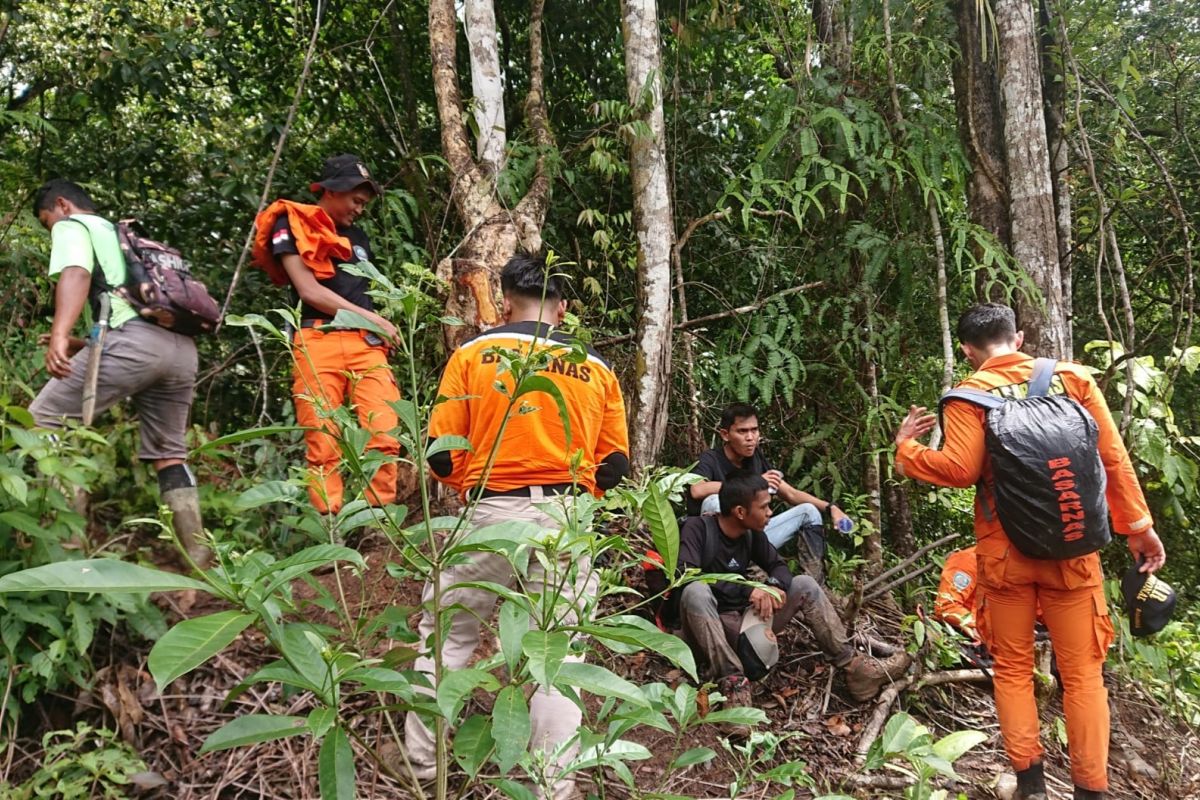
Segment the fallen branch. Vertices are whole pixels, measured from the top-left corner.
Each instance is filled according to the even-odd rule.
[[[868,592],[881,583],[910,565],[932,550],[961,536],[956,533],[944,537],[921,548],[913,554],[893,567],[870,580],[864,586],[864,591]]]
[[[864,602],[869,602],[884,595],[891,590],[923,575],[938,566],[936,562],[931,562],[910,573],[904,574],[880,588],[872,590],[864,595]]]
[[[819,287],[824,285],[824,281],[815,281],[786,289],[771,295],[753,303],[724,311],[692,319],[674,326],[673,330],[680,331],[702,326],[708,323],[741,314],[750,313],[758,310],[771,301],[800,292]],[[601,347],[628,342],[634,340],[635,334],[632,333],[595,341],[594,346]]]
[[[876,698],[874,710],[871,717],[865,725],[856,750],[856,766],[861,766],[872,744],[879,736],[888,718],[891,707],[901,694],[907,690],[918,691],[927,687],[952,683],[964,683],[987,682],[987,677],[980,669],[960,669],[939,671],[920,676],[913,674],[891,684]]]

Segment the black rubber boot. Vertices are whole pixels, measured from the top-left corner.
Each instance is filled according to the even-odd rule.
[[[1047,800],[1043,763],[1037,763],[1022,771],[1016,773],[1019,800]]]
[[[1104,800],[1105,796],[1105,792],[1086,789],[1076,786],[1074,789],[1074,800]]]

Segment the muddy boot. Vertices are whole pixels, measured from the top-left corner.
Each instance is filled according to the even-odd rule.
[[[1104,792],[1086,789],[1076,786],[1074,789],[1073,800],[1104,800],[1105,796]]]
[[[823,525],[803,525],[799,530],[795,539],[797,558],[802,571],[811,577],[819,584],[823,584],[825,579],[824,558],[826,550],[825,532]]]
[[[203,542],[203,525],[199,507],[198,490],[194,487],[168,491],[162,495],[163,502],[172,510],[172,521],[175,532],[180,544],[199,569],[206,569],[211,562],[211,551]]]
[[[911,665],[913,659],[906,653],[901,653],[882,659],[873,658],[857,653],[844,668],[846,684],[851,696],[858,702],[865,702],[875,697],[883,686],[902,677]]]
[[[717,684],[718,691],[726,698],[721,708],[728,709],[746,707],[752,707],[752,700],[751,683],[746,677],[740,674],[731,674],[720,679]],[[748,739],[752,732],[752,726],[743,723],[727,722],[719,724],[720,730],[728,737],[738,739]]]
[[[1024,770],[1017,772],[1017,800],[1047,800],[1046,788],[1044,774],[1044,768],[1042,763],[1037,763]]]

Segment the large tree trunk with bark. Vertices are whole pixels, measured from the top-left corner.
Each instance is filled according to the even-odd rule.
[[[972,170],[968,186],[968,210],[972,221],[993,235],[1007,251],[1011,246],[1006,169],[995,42],[991,37],[985,41],[981,34],[991,30],[985,21],[982,29],[976,0],[954,0],[952,7],[957,23],[958,57],[953,66],[953,81],[960,138]],[[985,285],[986,276],[981,274],[977,292],[981,298],[992,299]]]
[[[1059,247],[1043,99],[1038,37],[1031,0],[995,0],[995,15],[998,38],[1001,97],[1007,167],[1013,257],[1038,289],[1041,297],[1028,297],[1023,293],[1017,296],[1018,323],[1025,332],[1029,352],[1056,358],[1070,358],[1071,347],[1067,336],[1059,258]]]
[[[1073,358],[1073,262],[1072,203],[1069,176],[1069,146],[1064,121],[1066,117],[1066,71],[1063,53],[1058,37],[1059,22],[1048,0],[1039,0],[1044,103],[1059,258],[1059,267],[1063,298],[1063,314],[1067,347],[1062,357],[1068,359]]]
[[[525,119],[540,150],[534,177],[526,194],[514,208],[504,207],[496,193],[496,169],[501,166],[505,135],[501,126],[481,124],[477,160],[469,139],[457,73],[457,23],[454,0],[430,0],[429,27],[433,80],[441,129],[442,150],[451,174],[452,201],[466,233],[461,243],[438,264],[437,274],[449,285],[446,314],[463,322],[443,330],[447,346],[453,349],[466,338],[501,322],[499,272],[518,248],[531,252],[540,251],[542,242],[540,233],[550,199],[551,183],[546,155],[555,147],[544,103],[544,82],[541,29],[544,0],[533,0],[530,25],[530,87],[525,106]],[[482,109],[488,120],[504,121],[503,93],[497,91],[500,76],[494,16],[489,0],[471,0],[467,13],[472,75],[480,81],[473,85],[477,111]]]
[[[637,370],[632,406],[632,461],[639,468],[654,464],[666,434],[672,343],[671,257],[674,230],[668,182],[662,97],[662,69],[658,19],[654,0],[623,0],[622,13],[628,100],[648,126],[648,134],[634,137],[630,143],[634,219],[638,242],[638,284],[639,306]]]

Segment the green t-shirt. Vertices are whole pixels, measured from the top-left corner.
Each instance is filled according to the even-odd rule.
[[[98,257],[105,279],[110,287],[120,287],[126,280],[126,267],[114,226],[107,220],[91,214],[80,214],[54,224],[51,231],[52,247],[50,258],[49,274],[52,278],[68,267],[80,267],[92,273]],[[137,312],[127,301],[110,293],[111,301],[110,327],[116,329],[137,316]]]

